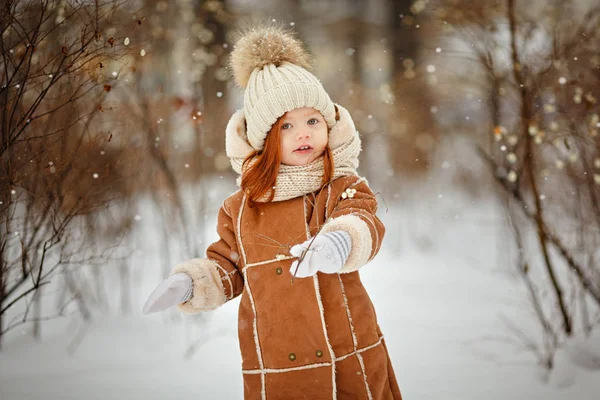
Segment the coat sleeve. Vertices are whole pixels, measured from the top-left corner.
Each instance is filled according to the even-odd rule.
[[[385,232],[385,227],[376,214],[378,204],[375,195],[369,187],[365,178],[351,179],[343,188],[343,192],[335,194],[337,203],[320,232],[324,233],[339,230],[343,230],[349,233],[352,240],[351,251],[340,273],[349,273],[357,270],[371,260],[379,251]]]
[[[179,309],[184,312],[191,314],[213,310],[242,293],[244,285],[243,278],[238,267],[239,254],[231,215],[226,208],[226,202],[219,210],[217,221],[217,232],[219,236],[219,240],[211,244],[206,250],[207,258],[195,258],[177,265],[173,268],[172,273],[187,273],[192,279],[192,295],[187,301],[180,304]]]

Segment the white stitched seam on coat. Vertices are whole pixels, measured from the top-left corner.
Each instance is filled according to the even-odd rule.
[[[360,353],[357,352],[356,355],[357,358],[361,367],[361,368],[363,374],[365,386],[367,394],[369,400],[373,400],[373,399],[369,386],[367,379],[366,371],[365,368],[364,361]]]
[[[320,288],[318,279],[317,274],[313,275],[313,280],[315,289],[315,293],[319,309],[322,325],[323,332],[325,336],[326,342],[327,347],[332,361],[332,399],[337,400],[336,376],[335,359],[335,354],[332,347],[328,336],[326,324],[324,316],[324,310],[320,293]]]
[[[366,178],[365,177],[361,177],[358,179],[349,186],[351,188],[358,185],[359,184],[363,182],[365,182],[368,188],[368,182]]]
[[[308,224],[306,221],[307,221],[307,217],[306,198],[306,194],[305,196],[304,194],[303,199],[304,218],[303,220],[305,225],[305,227],[307,240],[311,238],[309,225]]]
[[[281,368],[277,369],[269,368],[261,370],[243,370],[242,373],[245,374],[250,374],[273,373],[281,373],[298,371],[302,370],[313,369],[323,367],[328,367],[332,365],[332,364],[328,362],[326,363],[320,363],[310,364],[302,366],[289,368]]]
[[[356,354],[360,354],[371,349],[381,345],[383,339],[382,335],[378,340],[378,341],[373,344],[358,350],[352,352],[340,357],[336,358],[336,362],[342,361],[343,360]]]
[[[359,353],[357,353],[357,349],[358,343],[349,306],[347,298],[345,291],[345,287],[341,277],[338,273],[338,279],[341,289],[344,303],[351,330],[352,337],[353,341],[353,349],[356,354],[360,364],[368,399],[372,400],[372,396],[367,380],[366,372],[363,360]]]
[[[235,275],[233,274],[240,272],[236,269],[233,270],[228,272],[226,272],[227,277],[228,276],[230,276]]]
[[[222,270],[225,275],[221,277],[221,280],[225,280],[223,279],[226,278],[229,284],[230,288],[230,293],[229,300],[231,300],[233,298],[234,290],[233,284],[230,278],[230,276],[228,272],[217,262],[214,260],[210,260],[212,261],[216,264],[219,269]]]
[[[257,374],[280,373],[291,372],[301,370],[332,366],[332,363],[317,363],[309,364],[297,367],[276,369],[271,368],[267,368],[250,370],[242,370],[242,374]],[[384,338],[382,335],[377,342],[364,348],[353,351],[343,356],[337,357],[334,362],[344,361],[343,360],[357,354],[360,354],[378,346],[381,345],[382,341]]]
[[[266,400],[266,396],[265,375],[261,349],[258,335],[257,322],[257,315],[256,308],[248,279],[248,275],[245,268],[244,271],[244,281],[248,295],[252,308],[254,314],[253,323],[253,333],[257,354],[259,365],[261,372],[261,394],[262,400]]]
[[[323,221],[326,221],[328,217],[328,211],[329,203],[331,196],[331,184],[328,184],[327,188],[328,188],[326,204],[325,205],[324,217]]]
[[[240,208],[238,215],[238,219],[237,223],[238,227],[237,232],[237,236],[238,246],[242,255],[243,262],[245,267],[247,262],[244,248],[241,237],[241,223],[244,205],[246,201],[246,194],[244,193],[241,203]]]
[[[260,369],[263,371],[264,367],[258,334],[257,321],[257,315],[255,303],[252,295],[247,273],[244,268],[244,282],[251,304],[254,316],[253,321],[253,333]],[[243,208],[246,201],[246,194],[244,193],[241,203],[238,215],[238,246],[242,255],[244,266],[247,262],[245,251],[241,238],[241,222],[243,214]],[[266,400],[265,372],[261,373],[261,396],[262,400]]]
[[[344,303],[346,310],[347,315],[350,325],[351,332],[353,341],[353,350],[356,351],[358,343],[357,344],[357,339],[353,324],[353,322],[349,308],[347,297],[345,293],[345,286],[344,286],[340,275],[338,273],[338,279],[341,289]]]

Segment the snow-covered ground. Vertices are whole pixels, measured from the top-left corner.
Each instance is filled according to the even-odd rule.
[[[473,200],[448,187],[407,187],[396,200],[386,199],[390,212],[380,214],[388,229],[381,254],[360,272],[365,285],[371,294],[390,352],[404,399],[433,399],[485,400],[503,399],[597,399],[600,389],[600,337],[596,334],[586,344],[578,343],[558,352],[556,371],[548,376],[537,366],[531,354],[503,342],[502,337],[512,337],[500,316],[506,317],[536,338],[536,324],[521,297],[520,282],[511,273],[512,263],[501,213],[492,200]],[[134,313],[128,317],[113,313],[96,319],[87,327],[76,321],[56,320],[45,322],[42,342],[33,342],[28,331],[16,329],[9,334],[0,353],[0,400],[72,399],[242,399],[242,381],[236,327],[238,301],[233,301],[213,313],[185,318],[176,311],[148,316],[141,315],[141,304],[161,276],[157,252],[160,236],[152,228],[152,210],[140,202],[139,234],[144,233],[132,260]],[[206,231],[214,238],[213,216],[208,220]],[[568,356],[575,353],[580,365],[575,365]],[[110,296],[113,292],[109,284],[105,290]]]

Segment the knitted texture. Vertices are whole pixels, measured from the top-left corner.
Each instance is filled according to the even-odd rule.
[[[262,150],[266,136],[277,119],[287,112],[297,108],[310,107],[320,111],[330,129],[335,123],[335,111],[333,103],[318,79],[303,66],[308,66],[308,55],[304,52],[302,44],[289,33],[279,28],[266,27],[252,30],[238,40],[231,55],[231,63],[237,83],[245,88],[244,99],[244,113],[247,124],[247,140],[254,150]]]
[[[361,142],[353,121],[348,111],[341,106],[336,104],[340,118],[329,131],[329,147],[331,148],[334,162],[333,180],[342,176],[357,175],[357,170],[359,163],[358,156],[361,150]],[[314,192],[321,187],[324,171],[323,156],[308,164],[300,166],[293,166],[281,164],[276,183],[273,201],[283,201]],[[241,178],[243,161],[253,150],[248,138],[245,128],[243,110],[239,110],[231,118],[226,129],[226,151],[234,170],[240,175],[237,180],[237,184],[241,187]],[[267,200],[267,195],[261,200]]]

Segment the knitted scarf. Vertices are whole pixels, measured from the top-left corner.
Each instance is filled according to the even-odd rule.
[[[357,175],[356,170],[359,164],[358,157],[361,150],[361,142],[353,121],[348,111],[336,103],[340,118],[331,129],[329,133],[329,146],[332,152],[334,163],[334,179],[344,176]],[[292,166],[281,164],[276,183],[273,201],[283,201],[317,191],[322,185],[324,169],[323,156],[308,164],[300,166]],[[245,128],[243,110],[238,110],[231,118],[226,129],[226,152],[233,168],[239,174],[236,185],[241,186],[242,165],[245,158],[254,151],[247,138]],[[261,201],[266,201],[269,196],[265,196]]]

